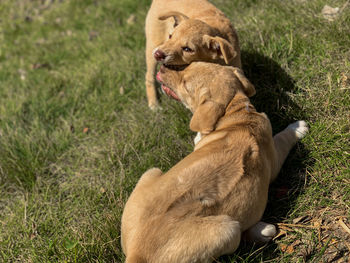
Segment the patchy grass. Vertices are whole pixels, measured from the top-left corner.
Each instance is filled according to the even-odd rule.
[[[190,114],[181,105],[161,96],[163,111],[154,113],[148,110],[144,88],[144,19],[151,0],[133,1],[129,0],[2,1],[0,7],[0,262],[122,262],[124,257],[120,247],[120,219],[124,203],[141,174],[149,168],[157,166],[166,171],[191,151],[193,134],[188,128]],[[235,255],[220,258],[218,262],[327,262],[334,260],[346,263],[349,259],[350,239],[341,223],[350,226],[349,202],[350,198],[349,140],[350,94],[350,7],[345,8],[335,21],[329,22],[320,15],[324,4],[341,7],[345,1],[300,1],[242,1],[217,0],[212,1],[231,18],[239,33],[245,72],[258,89],[253,101],[259,111],[264,111],[270,116],[274,130],[279,131],[294,119],[305,119],[310,123],[311,131],[290,155],[278,179],[272,186],[264,220],[278,224],[282,234],[277,239],[262,248],[243,243]],[[136,20],[127,22],[132,14]]]

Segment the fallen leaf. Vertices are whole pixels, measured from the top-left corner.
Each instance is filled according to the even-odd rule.
[[[287,253],[289,254],[294,252],[294,248],[293,245],[280,244],[280,248],[282,252]]]
[[[317,221],[313,222],[313,226],[314,226],[316,230],[317,228],[318,234],[318,239],[321,240],[321,231],[322,223],[322,219],[318,219]]]
[[[127,20],[127,24],[131,25],[135,23],[136,19],[136,16],[133,14],[131,14]]]
[[[122,85],[119,89],[120,94],[123,95],[124,95],[124,88]]]
[[[36,41],[36,43],[37,45],[41,45],[46,43],[46,40],[43,38],[39,39]]]
[[[21,69],[18,69],[18,72],[20,76],[20,78],[23,82],[26,78],[26,74],[27,74],[25,70]]]
[[[341,85],[342,89],[346,89],[349,88],[350,84],[350,80],[348,76],[344,73],[341,73]]]
[[[323,17],[329,21],[334,21],[336,19],[340,12],[338,11],[340,11],[339,7],[337,7],[333,8],[327,5],[325,5],[322,10],[321,12],[322,12]]]
[[[86,126],[83,130],[83,133],[88,133],[89,132],[89,128],[87,127]]]
[[[296,240],[292,243],[293,248],[294,247],[295,247],[303,243],[302,242],[302,241],[298,239]]]
[[[98,32],[94,31],[90,31],[89,34],[89,40],[91,41],[98,37],[99,33],[98,35]]]
[[[45,68],[47,69],[51,69],[51,68],[50,64],[46,63],[36,63],[32,64],[32,69],[41,69]]]
[[[32,22],[33,19],[29,16],[26,16],[25,18],[25,22]]]

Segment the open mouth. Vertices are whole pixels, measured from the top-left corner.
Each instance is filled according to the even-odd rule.
[[[161,87],[165,94],[166,94],[170,97],[178,101],[180,101],[180,99],[173,90],[165,85],[162,80],[160,76],[161,72],[158,72],[156,76],[156,79],[161,83]]]
[[[163,64],[166,68],[173,70],[178,71],[184,70],[188,65],[189,64],[177,65]]]

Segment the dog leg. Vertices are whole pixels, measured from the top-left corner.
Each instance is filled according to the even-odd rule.
[[[135,226],[139,223],[137,223],[141,217],[144,208],[144,204],[139,200],[144,200],[142,193],[142,188],[146,187],[149,185],[160,176],[162,175],[162,171],[157,168],[151,168],[142,175],[134,189],[125,205],[122,217],[121,228],[121,243],[123,251],[127,256],[128,252],[128,244],[130,240],[134,237],[135,233]],[[138,261],[129,261],[132,262],[140,262]]]
[[[309,129],[307,123],[304,121],[298,121],[291,124],[285,129],[281,132],[277,134],[273,137],[274,140],[276,159],[272,176],[272,180],[274,180],[281,168],[289,152],[296,142],[301,139],[305,136]]]
[[[166,256],[158,262],[207,262],[211,262],[216,258],[222,255],[233,253],[239,246],[241,235],[241,231],[239,222],[232,220],[232,218],[226,215],[218,215],[220,216],[197,217],[181,221],[176,227],[176,235],[174,235],[174,240],[169,240],[168,245],[161,254]]]
[[[155,84],[155,75],[156,65],[157,63],[153,56],[153,49],[156,47],[147,43],[146,50],[146,62],[147,70],[145,78],[146,91],[148,102],[148,106],[153,110],[157,109],[159,106],[157,98],[157,94]]]
[[[253,226],[243,233],[243,238],[246,240],[250,242],[261,243],[266,243],[270,241],[276,234],[277,233],[276,229],[274,225],[259,221],[258,223]]]
[[[145,23],[146,47],[145,53],[147,70],[146,72],[145,79],[146,92],[148,101],[148,106],[153,110],[157,109],[158,105],[156,89],[155,84],[155,74],[156,66],[157,62],[153,56],[153,50],[158,46],[164,41],[164,24],[160,22],[154,8],[153,3],[147,15]]]

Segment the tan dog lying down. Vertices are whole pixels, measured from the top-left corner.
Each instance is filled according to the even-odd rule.
[[[122,246],[128,263],[166,263],[211,262],[220,255],[232,253],[236,250],[240,242],[242,232],[248,230],[248,235],[261,241],[270,240],[275,233],[275,228],[271,225],[260,222],[267,202],[269,184],[277,175],[289,151],[299,138],[303,137],[308,130],[306,123],[302,121],[291,124],[284,130],[273,137],[269,120],[265,114],[257,112],[250,102],[248,96],[253,95],[256,91],[239,69],[210,63],[194,62],[182,71],[173,71],[162,66],[158,77],[193,113],[190,126],[192,130],[205,134],[196,146],[193,152],[164,174],[157,168],[149,169],[140,179],[126,204],[122,219]]]
[[[154,0],[147,15],[145,28],[146,34],[146,61],[147,65],[146,82],[146,87],[148,103],[151,108],[155,108],[158,104],[154,82],[156,64],[156,60],[161,61],[168,66],[180,68],[194,61],[204,61],[230,65],[232,66],[241,67],[240,52],[237,34],[236,33],[228,18],[219,10],[206,0]]]

